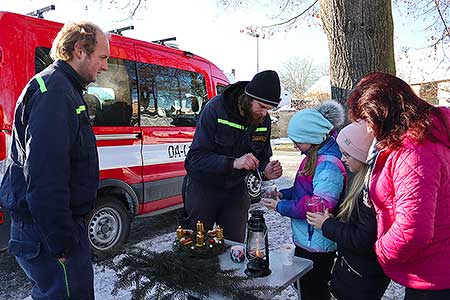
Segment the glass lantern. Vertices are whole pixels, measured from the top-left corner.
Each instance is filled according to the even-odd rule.
[[[265,213],[261,210],[253,210],[249,212],[251,215],[247,226],[246,255],[248,260],[247,267],[245,271],[245,274],[250,277],[264,277],[272,273],[269,267],[269,258],[268,235],[267,229],[263,215]]]

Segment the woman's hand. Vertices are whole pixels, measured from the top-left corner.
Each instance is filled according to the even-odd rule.
[[[268,208],[274,210],[276,210],[277,205],[279,201],[279,199],[276,200],[268,198],[262,198],[261,200],[261,204],[262,204]]]
[[[307,221],[308,223],[316,228],[321,229],[322,226],[324,221],[330,217],[333,215],[328,212],[328,209],[325,209],[324,213],[317,213],[307,212]]]

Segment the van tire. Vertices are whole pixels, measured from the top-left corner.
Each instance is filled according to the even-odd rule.
[[[120,249],[121,245],[126,241],[130,232],[130,227],[131,217],[124,204],[116,198],[111,196],[107,196],[98,200],[94,208],[88,216],[87,219],[87,226],[88,238],[92,248],[95,253],[98,254],[113,253]]]

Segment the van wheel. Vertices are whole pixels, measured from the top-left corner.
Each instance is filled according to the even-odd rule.
[[[112,197],[106,197],[99,200],[92,212],[89,215],[87,220],[88,234],[89,241],[95,252],[99,253],[107,251],[109,252],[117,250],[126,240],[130,231],[130,224],[131,220],[130,215],[123,203]]]

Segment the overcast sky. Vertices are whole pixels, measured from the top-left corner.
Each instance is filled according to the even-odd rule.
[[[148,41],[176,36],[180,49],[187,50],[209,59],[225,72],[235,69],[237,80],[249,80],[256,72],[256,38],[240,32],[248,25],[262,25],[274,23],[270,18],[270,9],[224,10],[217,6],[217,0],[149,0],[145,7],[139,12],[133,20],[117,22],[127,16],[123,10],[106,7],[113,1],[99,0],[92,5],[92,0],[65,1],[55,0],[22,0],[18,1],[6,0],[0,0],[0,10],[24,13],[52,4],[56,5],[56,10],[45,14],[46,19],[62,22],[88,20],[100,25],[103,29],[108,30],[134,24],[135,29],[123,33],[127,36]],[[284,62],[291,57],[312,57],[317,64],[328,63],[328,50],[326,37],[320,25],[299,24],[297,28],[286,32],[281,32],[268,39],[259,39],[259,70],[272,69],[279,70]],[[395,13],[395,22],[396,46],[419,46],[423,44],[423,34],[409,25],[408,30],[404,29],[407,22]]]

